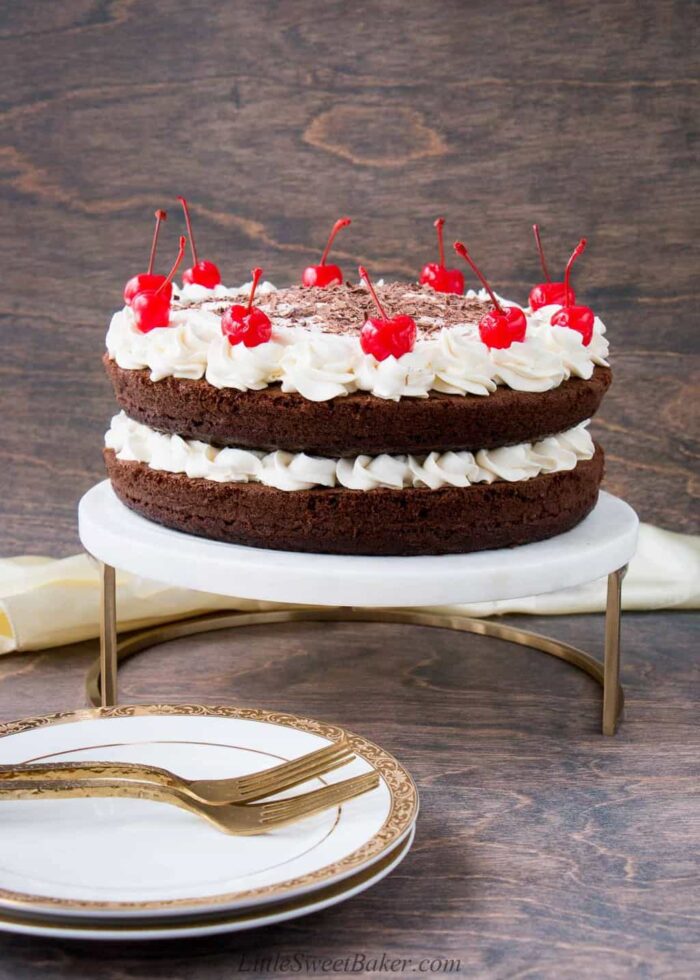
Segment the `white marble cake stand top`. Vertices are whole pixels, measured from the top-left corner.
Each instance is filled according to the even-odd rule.
[[[86,550],[96,558],[116,568],[171,585],[240,598],[326,606],[407,607],[490,601],[545,593],[591,581],[624,566],[635,552],[638,524],[637,515],[625,502],[603,491],[593,512],[573,530],[548,540],[518,547],[458,555],[405,557],[339,556],[267,550],[217,542],[168,529],[133,513],[118,500],[108,480],[87,491],[79,506],[79,535]]]

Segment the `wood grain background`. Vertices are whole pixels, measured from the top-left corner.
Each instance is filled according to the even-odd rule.
[[[75,508],[80,494],[102,476],[101,440],[114,405],[99,365],[105,330],[126,278],[145,264],[154,207],[172,208],[164,241],[172,252],[181,223],[173,198],[190,197],[201,253],[219,263],[226,281],[239,282],[256,263],[278,284],[293,282],[319,251],[334,217],[347,212],[355,221],[336,251],[348,274],[360,260],[378,275],[412,277],[434,252],[432,218],[447,214],[449,236],[465,238],[498,288],[522,301],[539,273],[529,225],[542,223],[550,264],[559,269],[579,236],[591,240],[576,276],[577,289],[608,323],[616,380],[595,426],[609,456],[607,487],[627,498],[644,519],[683,531],[698,528],[698,360],[697,5],[683,0],[472,2],[208,0],[6,0],[0,6],[0,198],[2,210],[0,317],[0,553],[70,554],[78,549]],[[127,668],[127,697],[189,697],[282,707],[341,721],[386,744],[415,771],[425,800],[417,846],[399,873],[363,899],[305,922],[223,942],[94,954],[66,944],[0,941],[0,977],[231,977],[240,952],[387,950],[461,956],[463,975],[493,977],[689,977],[697,973],[690,844],[698,822],[689,800],[694,781],[692,617],[627,616],[628,721],[615,742],[598,738],[596,686],[553,661],[472,640],[394,627],[251,631],[245,642],[208,638],[160,652]],[[5,658],[0,665],[0,709],[4,718],[80,704],[82,672],[93,651],[87,644],[58,654]],[[599,642],[598,617],[557,620],[561,635],[588,648]],[[368,699],[340,693],[376,682],[379,689]]]

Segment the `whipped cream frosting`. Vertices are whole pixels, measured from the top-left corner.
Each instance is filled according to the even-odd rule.
[[[104,443],[115,452],[119,460],[144,462],[152,469],[220,482],[256,482],[285,491],[338,486],[353,490],[421,488],[437,489],[444,486],[467,487],[475,483],[527,480],[538,475],[573,469],[579,461],[591,459],[594,453],[594,445],[585,422],[571,429],[536,442],[476,452],[434,452],[424,456],[382,454],[376,457],[362,455],[352,458],[330,459],[280,451],[270,452],[233,448],[215,448],[206,443],[158,432],[121,412],[113,418]]]
[[[231,344],[220,332],[220,314],[225,305],[248,295],[250,283],[232,289],[221,285],[212,290],[193,284],[176,291],[170,326],[142,334],[137,328],[129,306],[114,314],[107,335],[107,353],[123,369],[148,369],[153,382],[169,377],[206,380],[215,387],[240,390],[259,389],[278,382],[286,392],[297,392],[310,401],[325,401],[357,391],[367,391],[380,398],[398,400],[402,397],[427,397],[430,391],[488,396],[499,384],[521,391],[542,392],[556,387],[569,377],[590,378],[596,365],[607,365],[608,346],[604,324],[596,317],[590,346],[584,346],[581,335],[573,329],[550,326],[551,317],[561,307],[548,305],[533,313],[526,309],[527,333],[524,341],[502,350],[488,348],[480,339],[476,322],[446,324],[434,315],[416,316],[419,333],[414,350],[398,359],[390,357],[380,362],[360,349],[359,331],[334,333],[323,331],[323,313],[290,321],[283,304],[274,302],[276,288],[266,281],[257,290],[256,305],[267,312],[273,325],[271,342],[252,348]],[[489,299],[485,292],[468,291],[464,299],[485,302]],[[425,293],[426,310],[433,310],[434,298]],[[420,303],[420,295],[410,294],[411,303]]]

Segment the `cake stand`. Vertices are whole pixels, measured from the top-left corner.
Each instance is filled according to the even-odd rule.
[[[79,534],[85,549],[100,563],[101,581],[100,656],[87,675],[87,694],[92,705],[113,706],[117,701],[117,663],[149,647],[184,636],[227,628],[286,622],[334,621],[399,623],[449,629],[497,638],[555,656],[590,674],[603,688],[602,733],[614,735],[623,704],[623,692],[619,682],[620,656],[621,583],[629,560],[635,551],[639,519],[626,503],[602,491],[594,511],[573,530],[548,540],[518,547],[460,555],[408,557],[340,556],[273,551],[216,542],[164,528],[127,509],[115,495],[108,480],[93,487],[79,502]],[[589,582],[607,575],[604,661],[561,641],[497,622],[414,608],[509,599],[550,592]],[[115,579],[116,568],[172,585],[226,596],[306,606],[290,610],[214,613],[141,631],[118,643]]]

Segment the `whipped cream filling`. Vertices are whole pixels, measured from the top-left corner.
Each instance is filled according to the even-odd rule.
[[[359,328],[356,334],[324,333],[318,315],[289,327],[289,321],[271,311],[272,337],[268,343],[252,348],[232,344],[221,334],[219,310],[223,300],[238,301],[249,294],[250,283],[234,288],[219,286],[212,290],[192,284],[175,293],[180,302],[205,301],[201,307],[171,310],[171,325],[142,334],[136,327],[131,309],[127,306],[113,315],[107,335],[107,353],[123,369],[148,369],[153,382],[169,376],[195,380],[203,378],[219,389],[256,390],[278,382],[286,392],[297,392],[310,401],[325,401],[360,390],[385,399],[398,400],[402,397],[428,397],[430,391],[488,396],[499,384],[521,391],[542,392],[556,387],[569,377],[590,378],[596,365],[607,365],[608,346],[604,324],[596,316],[591,343],[585,347],[578,331],[550,325],[551,317],[560,307],[551,305],[532,313],[526,309],[527,331],[525,340],[503,350],[490,349],[481,341],[475,324],[454,325],[417,339],[414,350],[398,359],[390,357],[380,362],[360,349]],[[276,289],[268,282],[259,287],[255,303],[265,310],[265,297]],[[484,291],[469,291],[466,298],[488,299]],[[440,326],[433,316],[430,325]]]
[[[105,439],[106,447],[115,451],[118,460],[145,462],[151,469],[219,482],[256,482],[285,491],[307,490],[316,487],[343,487],[354,490],[421,488],[437,489],[444,486],[467,487],[476,483],[526,480],[539,475],[574,469],[579,461],[591,459],[594,453],[593,441],[587,429],[588,421],[566,431],[539,441],[473,453],[465,452],[431,453],[425,456],[399,455],[361,456],[340,459],[324,458],[282,451],[268,452],[235,448],[215,448],[206,443],[158,432],[121,412],[113,418]]]

